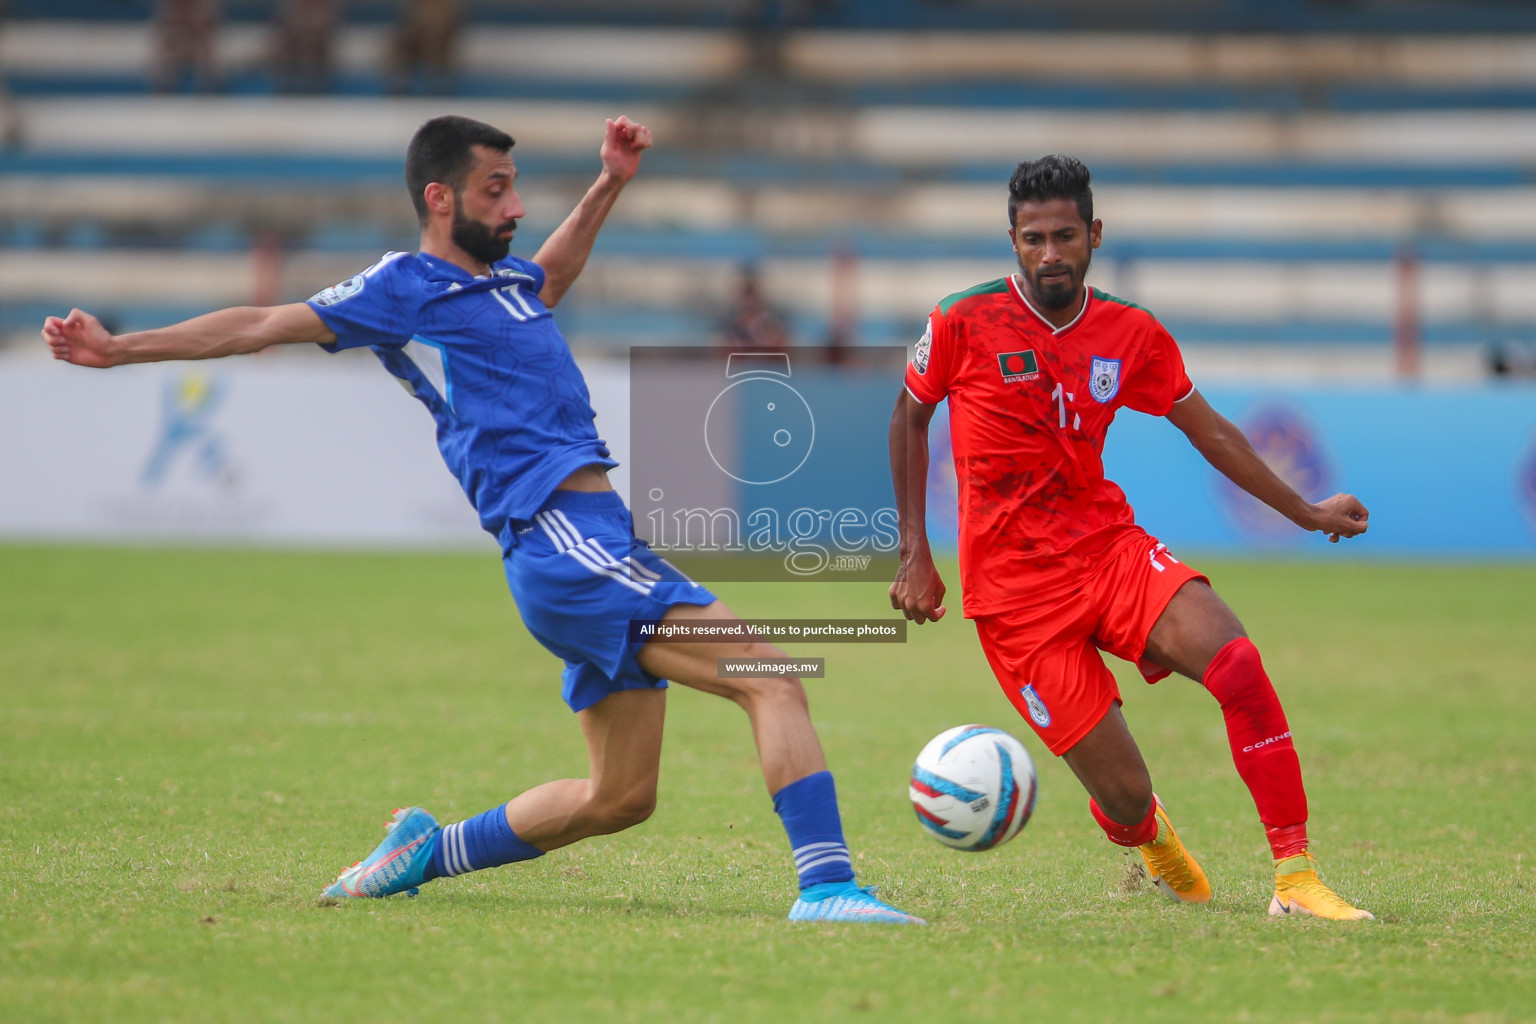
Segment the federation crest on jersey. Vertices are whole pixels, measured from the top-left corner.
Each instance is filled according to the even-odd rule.
[[[932,327],[930,322],[927,326],[924,333],[916,344],[912,364],[919,375],[925,374],[928,366],[932,341]]]
[[[1090,370],[1090,392],[1093,398],[1101,404],[1108,403],[1117,395],[1120,383],[1121,360],[1093,356]]]
[[[359,293],[364,289],[366,281],[364,275],[358,274],[340,283],[322,290],[308,300],[319,306],[329,306],[334,305]]]
[[[1019,690],[1026,704],[1030,717],[1035,724],[1041,728],[1048,728],[1051,722],[1051,715],[1046,705],[1035,690],[1032,684],[1027,684]]]

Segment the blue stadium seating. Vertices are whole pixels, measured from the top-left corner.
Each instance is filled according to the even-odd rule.
[[[1428,120],[1409,141],[1361,148],[1343,131],[1290,151],[1237,141],[1214,157],[1147,152],[1092,159],[1096,188],[1108,198],[1119,189],[1164,189],[1163,196],[1229,189],[1260,204],[1280,191],[1304,189],[1347,202],[1371,202],[1385,191],[1410,195],[1427,211],[1422,222],[1343,234],[1213,226],[1110,231],[1098,261],[1116,281],[1147,280],[1136,269],[1176,264],[1249,266],[1257,288],[1280,274],[1355,273],[1372,266],[1379,301],[1395,259],[1409,245],[1443,287],[1444,271],[1500,276],[1499,296],[1536,290],[1536,228],[1521,211],[1495,230],[1469,228],[1436,212],[1445,195],[1483,194],[1526,210],[1536,190],[1536,158],[1519,140],[1535,133],[1536,76],[1425,73],[1255,77],[1195,68],[1143,78],[1016,76],[942,68],[902,80],[872,69],[835,80],[768,79],[748,66],[726,80],[638,72],[604,78],[509,72],[491,63],[441,88],[441,103],[504,103],[509,118],[572,104],[669,110],[682,122],[702,111],[771,109],[838,118],[855,137],[866,114],[909,109],[934,115],[1056,115],[1083,122],[1176,115],[1196,122],[1248,117],[1279,136],[1304,134],[1314,116],[1336,116],[1366,133],[1423,113],[1449,114],[1474,140],[1442,143]],[[729,296],[728,284],[711,297],[681,287],[642,301],[602,280],[604,261],[730,279],[729,269],[748,261],[787,275],[827,264],[833,251],[852,250],[869,277],[920,266],[1011,268],[1000,228],[947,224],[943,209],[913,210],[908,221],[788,226],[753,213],[764,193],[788,189],[844,195],[855,206],[917,186],[983,186],[1001,191],[1013,164],[984,145],[908,162],[875,146],[829,145],[797,155],[790,150],[751,151],[697,137],[660,148],[646,159],[646,181],[720,184],[732,191],[742,212],[727,223],[700,224],[658,213],[642,223],[615,218],[600,241],[589,277],[565,305],[564,325],[580,346],[615,350],[636,342],[708,342]],[[352,142],[263,149],[216,143],[173,151],[157,144],[37,144],[24,133],[21,147],[0,148],[0,254],[75,254],[111,248],[144,260],[175,251],[237,255],[250,248],[260,223],[240,197],[270,197],[290,189],[375,194],[401,211],[393,221],[343,211],[281,228],[285,259],[338,266],[411,242],[398,158]],[[1451,2],[1327,4],[1293,0],[1192,2],[1156,23],[1167,31],[1371,32],[1414,33],[1450,27],[1536,48],[1536,8],[1519,4]],[[154,106],[146,68],[138,68],[150,0],[11,0],[8,13],[16,29],[62,33],[120,25],[124,42],[115,61],[60,71],[56,62],[13,63],[4,76],[21,113],[75,98]],[[1086,12],[1118,11],[1126,28],[1142,24],[1150,7],[1107,0],[1070,10],[1043,3],[842,0],[806,7],[786,32],[848,30],[848,39],[888,39],[891,29],[1072,29]],[[1186,343],[1233,345],[1381,345],[1391,339],[1392,319],[1379,302],[1355,315],[1299,308],[1287,317],[1243,316],[1180,298],[1163,316]],[[570,29],[567,46],[614,24],[713,30],[712,40],[734,40],[758,5],[679,0],[653,5],[577,0],[560,17],[525,4],[469,3],[476,27]],[[27,197],[38,183],[99,180],[127,190],[166,180],[236,203],[213,217],[145,219],[127,199],[120,210],[86,215],[36,207]],[[1429,346],[1484,345],[1536,338],[1536,313],[1526,303],[1442,298],[1428,305],[1420,335]],[[593,145],[523,145],[515,154],[526,179],[577,190],[595,170]],[[327,97],[354,100],[366,118],[394,104],[382,71],[354,62],[340,66]],[[906,344],[922,314],[871,302],[861,310],[858,341]],[[132,327],[202,311],[195,294],[114,302],[111,315]],[[0,334],[19,332],[67,296],[9,292],[0,281]],[[275,92],[259,65],[225,75],[205,116],[218,121],[223,106]],[[819,340],[830,331],[824,303],[785,291],[783,309],[797,337]],[[379,33],[396,14],[393,0],[349,2],[346,29]],[[271,4],[227,0],[227,23],[252,30],[271,16]],[[551,225],[534,218],[519,236],[519,251],[532,252]],[[291,299],[329,282],[290,281]]]

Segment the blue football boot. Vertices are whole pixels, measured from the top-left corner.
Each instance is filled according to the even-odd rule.
[[[441,828],[431,814],[418,807],[396,809],[391,821],[385,823],[387,837],[367,858],[352,865],[322,892],[321,896],[335,898],[384,897],[403,892],[413,897],[425,880],[426,867],[430,864]]]
[[[790,921],[877,923],[927,925],[925,920],[892,907],[873,896],[874,887],[864,888],[851,881],[814,884],[803,890],[787,916]]]

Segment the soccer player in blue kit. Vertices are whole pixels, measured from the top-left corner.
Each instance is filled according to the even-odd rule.
[[[426,881],[534,858],[593,835],[615,833],[646,820],[655,805],[667,679],[725,697],[747,711],[773,805],[788,834],[801,888],[789,920],[924,923],[884,903],[855,882],[833,787],[801,684],[793,678],[722,679],[716,659],[778,657],[776,648],[759,642],[637,643],[630,638],[630,620],[733,620],[731,610],[636,540],[629,513],[606,475],[616,464],[597,432],[585,382],[550,312],[584,267],[599,229],[652,140],[648,129],[623,117],[607,121],[598,180],[530,261],[508,255],[518,220],[526,214],[517,192],[512,138],[493,126],[448,115],[423,124],[406,150],[406,182],[422,227],[418,253],[390,252],[367,270],[299,304],[224,309],[160,329],[115,336],[81,309],[46,320],[41,332],[55,358],[86,367],[252,353],[278,344],[315,343],[331,351],[364,346],[432,413],[441,454],[502,550],[506,576],[525,625],[540,643],[564,661],[563,697],[576,714],[588,747],[590,777],[546,782],[467,820],[442,826],[419,806],[397,811],[382,844],[323,891],[336,899],[413,892]]]

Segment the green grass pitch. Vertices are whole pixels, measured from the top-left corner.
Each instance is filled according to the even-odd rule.
[[[1536,810],[1536,568],[1202,562],[1254,635],[1286,703],[1310,787],[1315,848],[1335,886],[1382,918],[1361,926],[1269,918],[1266,850],[1247,795],[1232,769],[1216,705],[1187,680],[1147,687],[1123,672],[1127,711],[1166,804],[1217,889],[1211,907],[1175,907],[1126,874],[1126,858],[1099,835],[1071,774],[1040,747],[997,690],[958,604],[947,621],[915,630],[908,645],[795,647],[827,658],[827,679],[807,682],[862,880],[934,923],[929,929],[792,926],[783,921],[794,891],[786,844],[761,783],[744,716],[724,700],[672,689],[659,811],[641,827],[518,865],[430,885],[419,898],[322,905],[317,891],[374,844],[392,807],[419,802],[447,821],[486,809],[532,783],[585,770],[579,731],[557,696],[556,665],[519,626],[494,554],[444,556],[0,547],[0,1021],[448,1020],[453,1021],[994,1021],[1504,1022],[1536,1019],[1536,891],[1530,854]],[[1016,841],[990,854],[961,855],[923,837],[905,800],[905,776],[918,747],[943,728],[972,721],[1008,727],[1032,749],[1042,776],[1036,816]],[[890,616],[880,586],[722,586],[726,601],[749,617]]]

